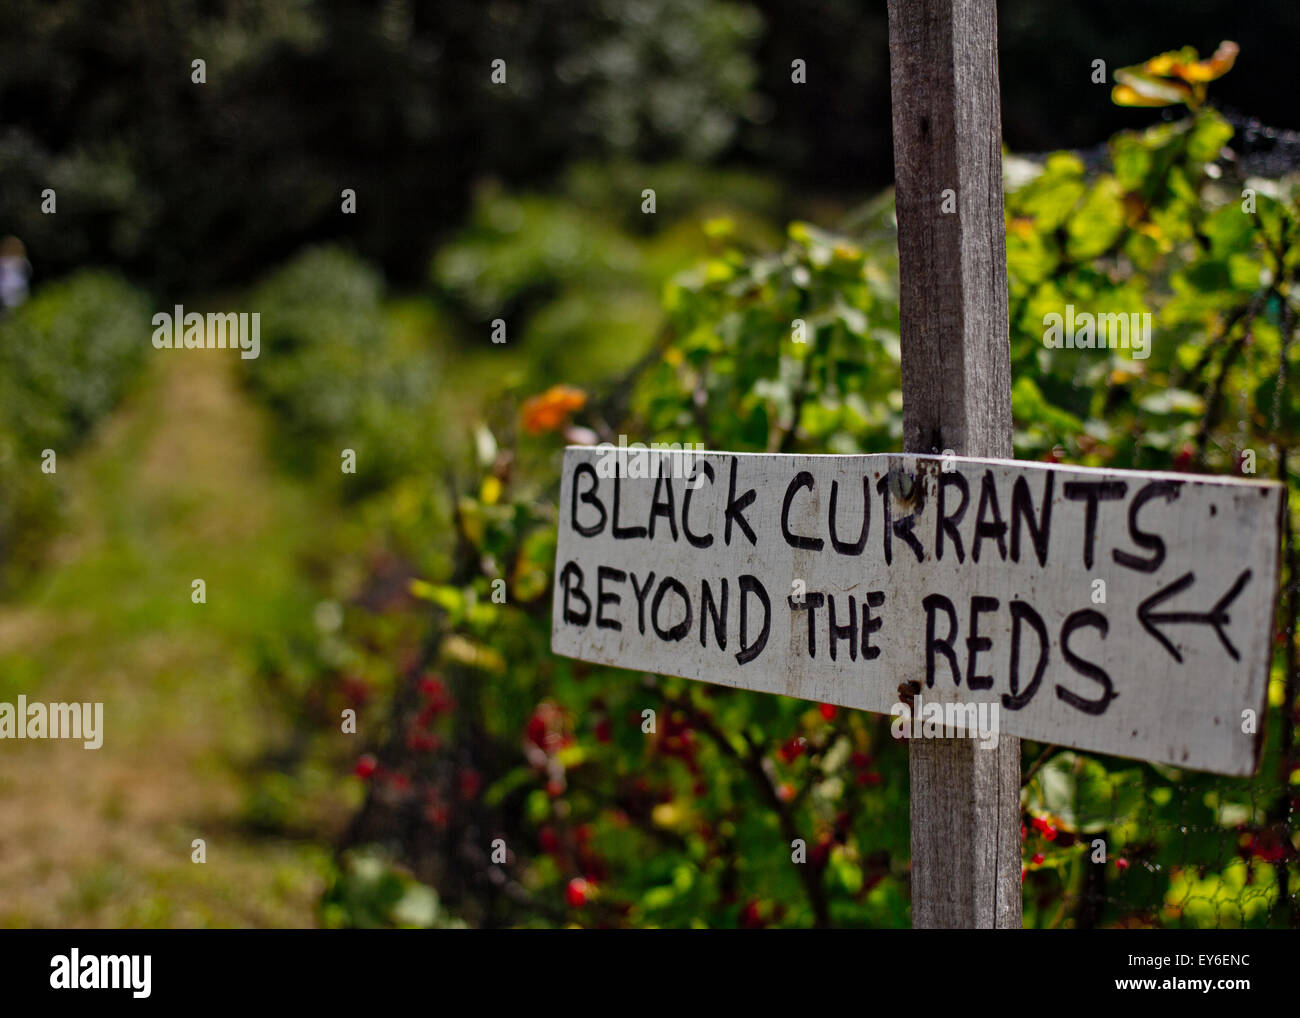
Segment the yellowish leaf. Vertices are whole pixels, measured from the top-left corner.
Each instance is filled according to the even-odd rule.
[[[1195,83],[1205,83],[1221,77],[1233,68],[1240,47],[1234,42],[1224,40],[1210,58],[1181,65],[1174,72],[1185,81]]]

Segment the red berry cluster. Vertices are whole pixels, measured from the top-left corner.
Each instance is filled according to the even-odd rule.
[[[563,795],[566,788],[565,767],[557,755],[560,751],[574,742],[564,711],[554,701],[546,700],[537,705],[525,726],[524,752],[530,764],[546,776],[546,791],[553,799]]]
[[[1020,834],[1022,842],[1028,841],[1031,827],[1035,835],[1039,835],[1049,842],[1056,841],[1058,834],[1058,828],[1045,817],[1039,817],[1030,815],[1030,828],[1023,821],[1020,826]],[[1043,852],[1035,852],[1030,859],[1030,866],[1039,867],[1046,861]],[[1022,866],[1021,879],[1023,883],[1028,871],[1028,867]]]
[[[567,881],[565,890],[566,902],[572,908],[581,908],[597,888],[608,876],[608,867],[591,845],[592,831],[590,825],[584,823],[572,828],[557,828],[548,824],[538,829],[538,843],[542,851],[553,858],[561,870],[571,870],[576,867],[581,873]]]
[[[433,674],[425,674],[417,681],[417,689],[421,699],[421,704],[406,738],[406,746],[414,752],[429,753],[438,750],[442,745],[440,736],[431,730],[439,718],[449,713],[454,707],[454,701],[441,677]]]
[[[353,771],[356,775],[364,780],[368,780],[375,776],[379,771],[380,767],[376,757],[372,754],[367,753],[362,755],[358,760]]]
[[[1047,819],[1043,817],[1033,817],[1031,823],[1034,830],[1040,834],[1047,841],[1055,841],[1058,834],[1058,828]]]
[[[422,721],[431,720],[454,709],[454,700],[441,677],[432,673],[421,676],[416,685],[424,704],[419,716]]]
[[[575,877],[570,880],[566,887],[566,901],[569,907],[576,909],[583,907],[586,903],[589,894],[593,889],[587,880],[581,877]]]
[[[470,767],[460,769],[457,776],[459,794],[463,800],[473,800],[478,796],[482,786],[482,778],[478,771]]]
[[[873,767],[874,757],[861,751],[855,751],[850,758],[851,764],[855,771],[854,778],[856,785],[876,787],[881,784],[883,780],[882,775]]]
[[[538,704],[527,722],[525,731],[527,744],[539,750],[546,756],[552,756],[573,742],[573,738],[566,730],[566,720],[563,710],[551,700],[545,700]]]
[[[658,751],[666,756],[680,758],[694,772],[695,756],[698,749],[694,732],[682,711],[673,711],[665,719],[657,745]]]
[[[745,929],[762,929],[772,923],[779,923],[785,916],[786,910],[784,905],[778,904],[768,906],[755,899],[750,899],[739,911],[737,918],[738,926]]]
[[[1245,859],[1253,858],[1271,864],[1282,862],[1296,853],[1290,847],[1289,841],[1272,829],[1251,831],[1243,840],[1239,852]]]
[[[340,687],[344,700],[354,708],[361,707],[371,699],[372,691],[368,683],[361,676],[347,675],[341,680]]]
[[[410,787],[410,779],[406,774],[386,769],[377,759],[374,754],[367,753],[359,757],[354,767],[354,774],[364,780],[371,781],[384,782],[389,790],[396,793],[405,793]]]

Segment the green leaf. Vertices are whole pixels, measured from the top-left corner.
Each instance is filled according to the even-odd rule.
[[[1067,251],[1075,260],[1086,260],[1102,253],[1111,247],[1124,229],[1123,189],[1115,177],[1107,175],[1099,178],[1089,191],[1078,211],[1069,219]]]
[[[1081,833],[1096,833],[1124,822],[1144,805],[1140,770],[1135,768],[1111,774],[1100,761],[1072,752],[1058,752],[1042,767],[1031,785],[1030,808],[1057,818],[1069,829]]]
[[[1221,150],[1233,136],[1234,132],[1232,127],[1223,117],[1213,110],[1202,110],[1198,115],[1194,126],[1187,140],[1188,159],[1199,162],[1208,162],[1217,159]]]

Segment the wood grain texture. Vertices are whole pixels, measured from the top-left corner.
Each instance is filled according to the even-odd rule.
[[[937,453],[948,447],[958,454],[1004,458],[1011,456],[1010,381],[1000,114],[996,57],[996,14],[994,0],[890,0],[889,9],[894,148],[900,264],[900,315],[905,451]],[[955,190],[956,213],[941,212],[943,192]]]
[[[995,0],[888,0],[900,276],[900,313],[905,450],[1003,458],[1011,456],[1010,373]],[[912,872],[914,927],[1020,928],[1019,740],[1005,738],[994,751],[977,750],[971,741],[928,740],[911,746]],[[944,188],[956,190],[957,214],[942,214],[940,202]]]

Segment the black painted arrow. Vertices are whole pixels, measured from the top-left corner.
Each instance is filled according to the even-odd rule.
[[[1240,660],[1239,654],[1223,630],[1231,621],[1226,609],[1250,580],[1253,571],[1246,569],[1218,602],[1208,612],[1174,611],[1156,613],[1154,608],[1193,584],[1195,579],[1194,573],[1189,572],[1142,602],[1137,608],[1137,616],[1143,627],[1163,645],[1178,662],[1182,664],[1183,658],[1178,650],[1157,627],[1158,624],[1171,624],[1186,623],[1210,625],[1233,660]]]

